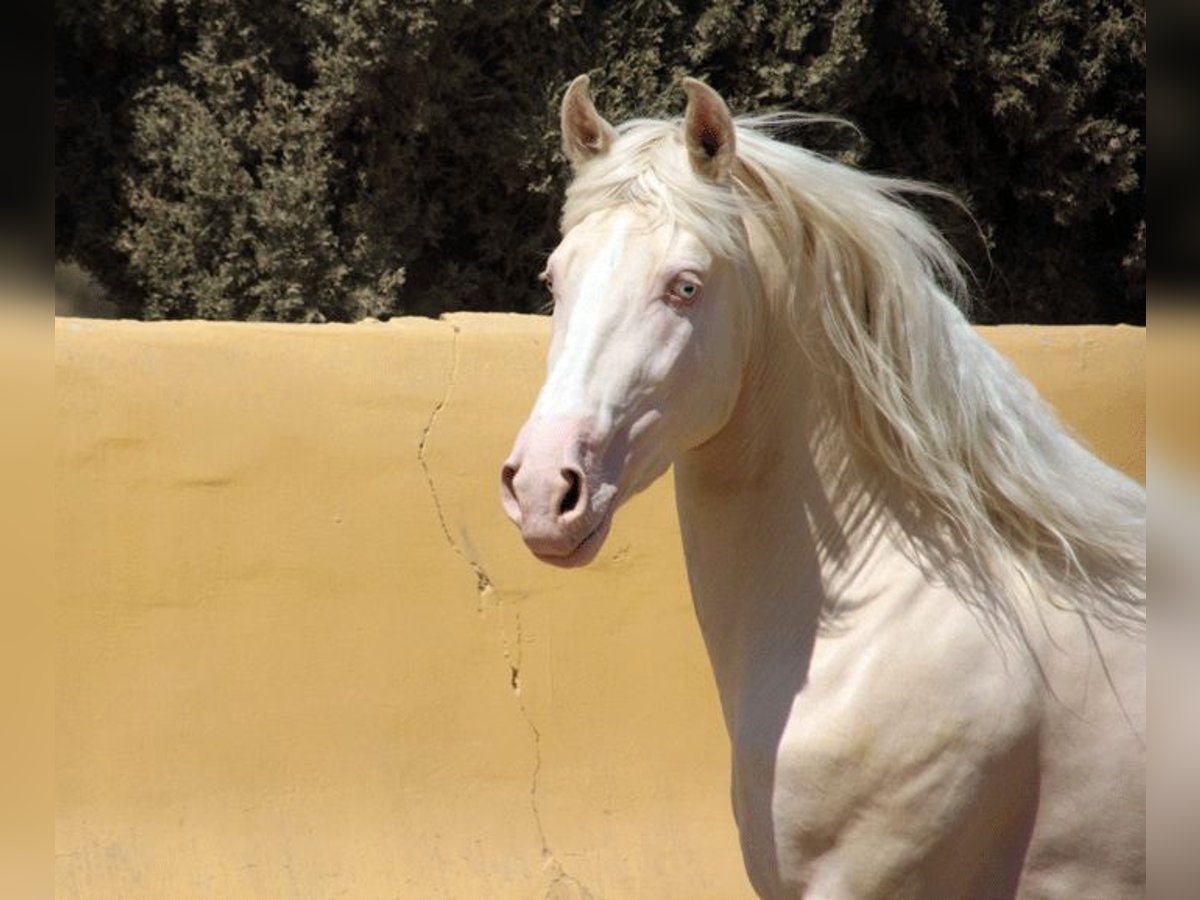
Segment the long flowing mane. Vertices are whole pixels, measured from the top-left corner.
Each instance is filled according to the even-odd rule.
[[[1145,496],[1143,488],[1101,463],[1068,434],[1026,381],[970,327],[962,311],[968,294],[960,260],[939,232],[905,199],[914,195],[949,196],[925,184],[866,173],[772,137],[806,118],[787,115],[737,119],[737,158],[731,185],[715,185],[693,176],[682,153],[679,122],[640,120],[623,124],[611,152],[581,168],[566,195],[564,230],[598,209],[632,203],[651,207],[685,226],[727,256],[750,253],[746,233],[765,234],[776,246],[771,262],[759,261],[765,314],[785,318],[807,351],[820,357],[831,381],[846,445],[905,500],[919,521],[935,524],[922,551],[1001,601],[1000,620],[1017,616],[1011,589],[995,587],[1016,582],[1107,624],[1141,630],[1145,621]]]

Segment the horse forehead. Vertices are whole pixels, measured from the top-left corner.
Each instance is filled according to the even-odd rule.
[[[616,272],[606,274],[633,278],[642,277],[657,270],[667,259],[675,257],[700,262],[708,261],[708,253],[699,239],[658,211],[633,208],[618,208],[593,214],[570,231],[554,255],[561,258],[564,265],[585,274],[596,267],[596,260],[603,258],[620,261]]]

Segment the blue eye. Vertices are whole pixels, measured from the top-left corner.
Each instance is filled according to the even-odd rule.
[[[697,300],[702,286],[690,277],[682,276],[673,281],[668,291],[667,300],[675,306],[689,306]]]

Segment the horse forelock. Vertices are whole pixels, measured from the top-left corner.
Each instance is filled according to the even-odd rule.
[[[562,216],[562,229],[565,233],[594,212],[631,205],[644,209],[666,222],[684,226],[713,252],[727,258],[743,257],[747,250],[739,224],[745,208],[744,202],[725,186],[713,184],[695,176],[688,167],[678,123],[653,120],[633,120],[616,127],[620,138],[607,154],[587,163],[568,188]]]
[[[905,199],[915,195],[954,199],[946,192],[917,182],[869,174],[775,139],[772,133],[809,117],[783,115],[737,119],[737,160],[731,182],[712,183],[690,171],[678,121],[635,120],[618,127],[619,137],[607,154],[582,166],[569,189],[563,215],[564,232],[597,210],[634,204],[688,229],[716,253],[732,260],[748,256],[747,233],[767,234],[778,252],[755,260],[764,293],[759,314],[785,324],[822,361],[848,447],[909,498],[923,519],[932,519],[964,563],[963,570],[990,581],[1009,580],[1015,562],[1024,580],[1106,622],[1141,627],[1145,616],[1145,490],[1104,466],[1070,437],[1024,379],[969,326],[961,310],[969,293],[960,260],[943,236]],[[936,539],[923,550],[936,556],[940,551]]]

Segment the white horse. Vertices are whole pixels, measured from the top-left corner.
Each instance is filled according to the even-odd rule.
[[[556,301],[547,380],[502,472],[502,503],[532,552],[549,563],[577,567],[596,557],[618,506],[674,465],[679,515],[694,602],[715,675],[733,753],[732,799],[748,876],[762,897],[1127,900],[1144,895],[1145,502],[1143,489],[1094,458],[1065,432],[1028,384],[971,329],[955,304],[963,279],[948,245],[901,196],[934,189],[859,172],[768,136],[778,119],[733,120],[722,97],[695,79],[683,83],[689,101],[683,121],[632,121],[616,129],[597,114],[582,76],[569,87],[562,105],[563,146],[575,170],[563,213],[563,236],[543,275]]]

